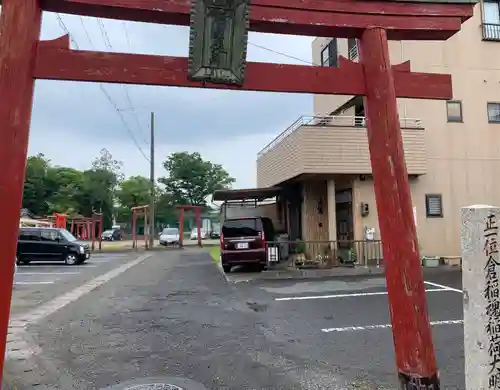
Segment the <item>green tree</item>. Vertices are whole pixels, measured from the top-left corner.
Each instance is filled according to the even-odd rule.
[[[165,225],[175,226],[179,221],[179,213],[175,206],[175,201],[172,195],[168,193],[164,190],[159,187],[156,191],[156,200],[155,217],[157,225],[167,226]]]
[[[229,187],[236,181],[229,174],[221,165],[212,163],[203,159],[199,153],[178,152],[171,154],[163,164],[164,167],[167,172],[167,176],[159,179],[159,182],[164,185],[167,193],[171,194],[176,204],[193,204],[206,206],[206,198],[216,190]]]
[[[107,149],[103,148],[100,152],[100,155],[93,161],[92,166],[93,170],[99,170],[109,172],[115,176],[117,184],[123,180],[124,176],[122,172],[123,166],[123,162],[114,159],[111,153]]]
[[[49,195],[53,189],[50,185],[48,178],[48,172],[50,168],[50,160],[46,158],[42,153],[37,155],[28,157],[27,161],[23,197],[23,207],[28,209],[36,215],[45,215],[48,211],[48,202]]]
[[[84,176],[82,172],[72,168],[64,167],[50,167],[48,170],[47,179],[48,187],[52,190],[47,200],[49,214],[56,212],[71,215],[81,214],[81,203],[84,187]]]
[[[115,213],[115,196],[120,182],[123,178],[122,167],[122,163],[114,159],[108,150],[102,149],[99,157],[96,158],[92,164],[92,169],[83,172],[83,186],[80,199],[81,213],[86,216],[90,216],[94,212],[98,212],[103,214],[104,225],[109,227],[112,223],[113,217]]]
[[[121,182],[116,194],[120,206],[125,207],[130,209],[131,207],[145,205],[149,204],[150,196],[150,187],[151,189],[150,181],[146,177],[140,176],[133,176]]]

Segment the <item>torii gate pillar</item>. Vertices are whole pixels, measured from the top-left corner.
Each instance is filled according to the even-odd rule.
[[[0,123],[3,128],[0,144],[0,165],[3,171],[10,173],[0,175],[0,196],[7,207],[2,208],[3,221],[0,225],[0,233],[3,249],[0,254],[15,254],[16,250],[20,211],[22,203],[22,196],[25,170],[34,88],[34,72],[37,47],[41,29],[41,10],[39,0],[3,0],[0,16],[0,94],[2,102],[0,106]],[[10,264],[4,268],[5,272],[0,272],[0,341],[0,369],[4,362],[9,316],[9,310],[12,293],[14,266],[14,256],[10,258],[0,258],[0,264]]]
[[[367,131],[377,209],[384,256],[385,271],[399,379],[402,389],[439,389],[438,369],[434,353],[430,328],[415,225],[413,217],[411,195],[404,155],[393,73],[390,62],[387,35],[383,28],[367,28],[360,39],[361,62],[363,66],[366,88]]]

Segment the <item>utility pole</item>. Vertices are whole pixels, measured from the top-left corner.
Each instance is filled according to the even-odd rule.
[[[150,192],[149,217],[149,249],[152,249],[154,247],[155,235],[155,171],[154,167],[155,161],[155,119],[154,112],[151,112],[150,127],[151,132],[150,147],[150,183],[151,187]]]

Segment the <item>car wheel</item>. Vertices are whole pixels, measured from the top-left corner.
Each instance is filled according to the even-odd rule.
[[[68,253],[65,259],[65,264],[68,265],[76,265],[78,262],[77,256],[73,253]]]
[[[29,260],[20,260],[21,264],[27,265],[31,262]]]
[[[20,265],[21,263],[21,259],[20,261],[19,257],[16,256],[16,265]]]
[[[230,273],[232,266],[228,265],[224,265],[226,266],[223,266],[224,273]]]

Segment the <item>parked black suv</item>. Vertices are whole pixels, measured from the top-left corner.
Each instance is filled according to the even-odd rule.
[[[65,229],[59,228],[20,228],[17,249],[17,264],[27,264],[33,261],[63,261],[68,265],[75,265],[83,263],[90,258],[90,252],[89,245],[76,239],[70,232]]]

